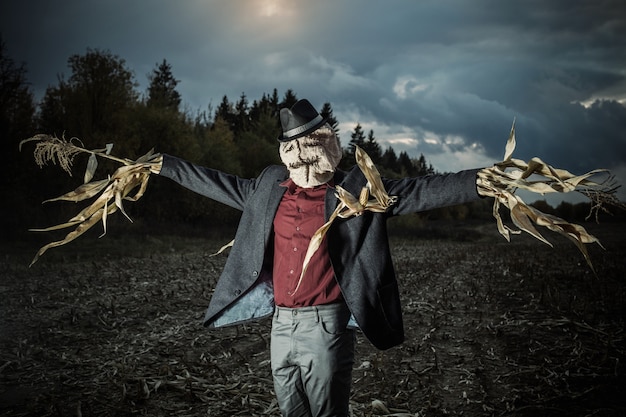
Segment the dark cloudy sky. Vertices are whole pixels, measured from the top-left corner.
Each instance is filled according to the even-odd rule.
[[[78,0],[50,1],[4,1],[0,7],[0,30],[10,54],[27,68],[30,82],[37,97],[50,85],[56,85],[58,74],[69,75],[67,60],[73,54],[84,54],[88,48],[106,50],[124,59],[145,92],[149,74],[164,58],[170,63],[186,108],[193,111],[217,105],[225,94],[233,102],[244,92],[251,101],[276,88],[281,96],[289,87],[318,107],[330,101],[340,125],[344,146],[357,123],[373,133],[384,147],[391,143],[397,151],[407,150],[413,157],[423,153],[439,172],[488,165],[501,160],[511,123],[516,118],[518,146],[514,156],[526,160],[536,155],[555,166],[579,173],[595,168],[610,168],[624,185],[619,195],[624,201],[626,197],[626,0],[467,0],[380,1],[368,0],[306,1],[290,0],[114,0],[100,1]]]

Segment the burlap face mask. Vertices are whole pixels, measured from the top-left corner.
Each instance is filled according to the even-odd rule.
[[[286,142],[281,143],[279,149],[280,158],[290,172],[290,177],[296,185],[305,188],[309,188],[326,183],[333,177],[334,172],[340,161],[342,156],[342,152],[339,141],[331,127],[327,124],[306,136]]]

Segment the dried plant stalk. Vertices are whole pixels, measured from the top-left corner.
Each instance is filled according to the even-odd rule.
[[[25,142],[37,141],[34,153],[36,163],[41,167],[49,162],[58,163],[68,174],[72,175],[72,166],[75,155],[79,153],[88,153],[90,156],[85,174],[85,183],[74,190],[56,198],[44,201],[43,203],[62,200],[76,202],[83,201],[96,197],[92,203],[67,222],[42,229],[30,229],[36,231],[44,232],[76,226],[75,230],[67,234],[64,239],[50,243],[39,249],[30,265],[32,266],[48,249],[66,244],[79,237],[96,224],[101,221],[103,225],[103,235],[106,234],[107,219],[109,215],[119,210],[132,222],[123,207],[123,200],[136,201],[144,195],[150,174],[160,164],[161,156],[152,150],[136,160],[124,159],[109,155],[113,145],[109,144],[105,149],[88,150],[83,147],[74,144],[75,138],[69,141],[48,135],[41,134],[25,140],[20,143],[20,149]],[[90,181],[98,166],[96,157],[101,157],[113,160],[123,164],[109,178],[102,180]]]
[[[624,204],[619,202],[614,194],[618,187],[614,186],[612,176],[599,183],[589,179],[600,174],[609,174],[607,169],[596,169],[581,175],[574,175],[566,170],[554,168],[538,158],[532,158],[528,163],[511,157],[516,145],[514,122],[505,149],[504,160],[491,167],[483,169],[478,173],[477,185],[479,194],[494,198],[493,212],[499,232],[510,242],[510,234],[518,234],[524,231],[541,241],[552,246],[537,230],[534,225],[543,226],[566,237],[575,243],[593,272],[593,266],[585,244],[596,243],[602,246],[597,238],[587,232],[583,226],[570,223],[556,216],[546,214],[528,205],[515,193],[519,188],[543,195],[547,193],[564,193],[578,191],[588,196],[594,202],[590,214],[595,211],[596,215],[601,210],[606,210],[605,206],[609,204],[624,208]],[[500,213],[500,206],[508,208],[513,222],[519,230],[509,228],[503,223]]]
[[[616,193],[620,186],[616,182],[615,178],[612,174],[605,182],[606,186],[605,190],[600,190],[589,188],[584,188],[578,191],[587,197],[591,202],[591,208],[586,220],[594,216],[597,223],[599,220],[599,213],[604,212],[608,214],[611,214],[607,207],[608,206],[612,206],[626,211],[626,203],[622,202],[616,197]]]
[[[37,142],[34,152],[35,161],[41,168],[49,162],[60,165],[62,169],[72,176],[72,169],[74,157],[80,153],[87,153],[103,157],[125,164],[131,163],[134,161],[118,158],[109,154],[112,148],[113,144],[108,144],[106,148],[102,149],[91,150],[85,149],[80,139],[74,137],[67,141],[64,136],[61,138],[45,134],[38,134],[20,142],[19,147],[20,152],[23,145],[28,142]],[[79,142],[81,146],[76,145],[75,142]]]

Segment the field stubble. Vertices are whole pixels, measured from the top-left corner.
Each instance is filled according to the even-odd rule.
[[[509,244],[498,235],[493,224],[475,226],[443,225],[435,238],[392,238],[392,248],[402,295],[407,340],[403,345],[380,353],[359,333],[351,401],[352,415],[435,416],[615,416],[626,415],[626,347],[624,327],[626,307],[624,224],[591,225],[589,230],[600,238],[607,250],[589,247],[598,276],[592,273],[575,247],[563,238],[550,236],[554,249],[526,236],[515,236]],[[209,257],[224,241],[167,236],[118,238],[109,235],[103,240],[88,239],[52,251],[31,268],[27,267],[36,247],[32,243],[4,245],[0,287],[0,414],[6,416],[280,416],[273,397],[269,360],[269,320],[215,331],[203,329],[201,319],[226,257]]]

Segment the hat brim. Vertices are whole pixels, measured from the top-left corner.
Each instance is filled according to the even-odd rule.
[[[327,119],[320,116],[320,120],[315,119],[304,126],[301,126],[296,129],[286,132],[282,132],[280,136],[278,137],[278,141],[283,142],[287,142],[307,135],[313,132],[324,125],[327,121]]]

